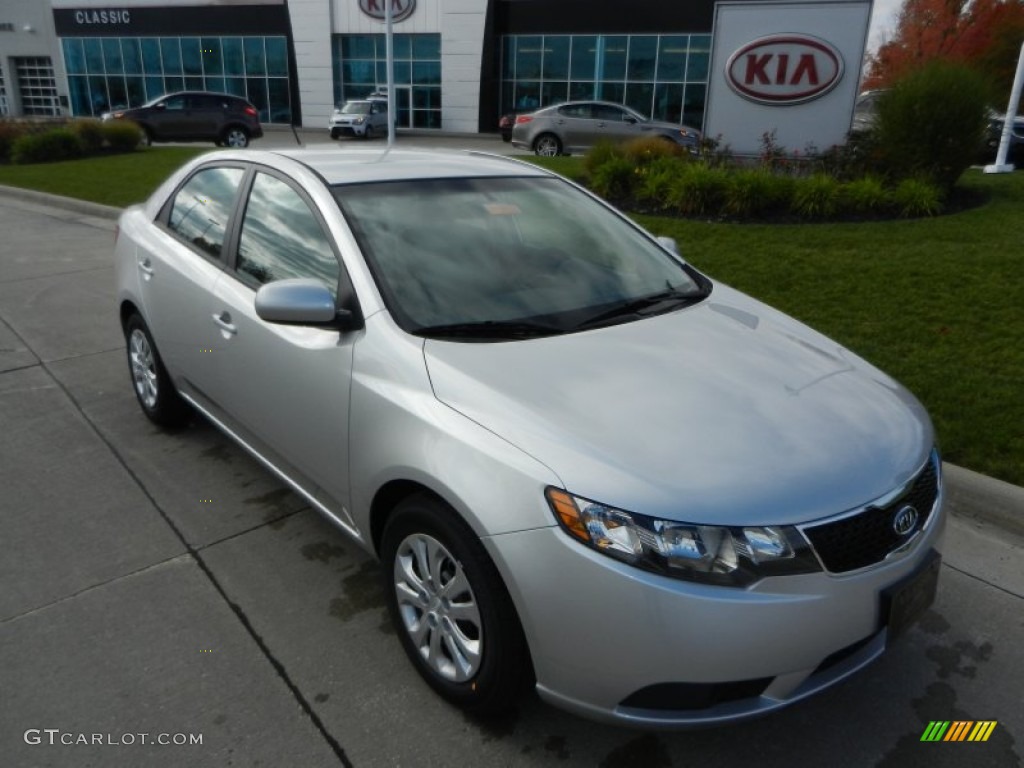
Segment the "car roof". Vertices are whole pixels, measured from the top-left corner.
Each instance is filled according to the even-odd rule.
[[[383,150],[294,149],[269,152],[246,151],[245,156],[260,163],[260,155],[266,155],[268,164],[274,165],[272,157],[285,157],[306,166],[318,174],[330,185],[386,181],[454,178],[521,177],[544,177],[553,175],[531,164],[498,155],[468,151],[387,149]]]

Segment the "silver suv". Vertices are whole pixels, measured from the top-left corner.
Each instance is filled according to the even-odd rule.
[[[348,100],[342,107],[335,109],[329,121],[330,137],[337,140],[342,136],[350,136],[364,138],[371,138],[375,135],[383,136],[387,135],[387,100],[383,97],[372,96],[365,99]]]

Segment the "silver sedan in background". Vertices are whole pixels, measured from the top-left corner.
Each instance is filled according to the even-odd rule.
[[[531,113],[518,115],[512,128],[511,139],[513,146],[533,150],[539,157],[582,152],[600,142],[617,143],[640,137],[659,137],[695,152],[699,146],[701,135],[699,130],[683,125],[651,120],[624,105],[598,101],[577,101],[544,108]]]
[[[510,707],[529,685],[549,702],[592,718],[653,728],[719,723],[763,714],[820,691],[870,663],[934,598],[944,523],[940,464],[928,415],[908,391],[856,355],[788,317],[696,271],[674,251],[577,186],[533,166],[475,153],[295,151],[204,154],[177,172],[146,202],[123,213],[116,248],[118,301],[133,389],[144,414],[161,426],[180,426],[197,412],[238,442],[369,553],[380,559],[389,609],[405,652],[426,682],[451,703],[485,714]]]

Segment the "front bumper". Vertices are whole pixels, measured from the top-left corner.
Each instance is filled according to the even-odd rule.
[[[366,129],[368,123],[357,125],[349,123],[335,123],[333,122],[328,125],[332,136],[342,136],[340,135],[361,137],[365,135]]]
[[[550,703],[594,720],[651,728],[676,728],[724,723],[758,716],[786,706],[839,682],[880,656],[890,639],[883,621],[882,591],[919,569],[933,550],[941,551],[945,520],[941,492],[928,525],[904,554],[862,571],[838,575],[821,573],[765,579],[746,589],[715,587],[673,579],[633,568],[586,548],[555,527],[489,537],[484,542],[503,575],[519,611],[532,654],[539,694]],[[696,691],[699,703],[673,707],[673,694]]]

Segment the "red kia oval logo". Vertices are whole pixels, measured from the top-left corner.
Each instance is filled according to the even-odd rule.
[[[738,49],[728,60],[726,74],[729,85],[742,97],[755,102],[772,105],[788,105],[806,102],[824,95],[837,85],[844,72],[843,60],[838,50],[827,42],[810,36],[795,34],[785,34],[760,38]]]
[[[392,8],[392,19],[395,23],[401,21],[409,17],[415,9],[416,4],[415,0],[359,0],[359,6],[363,13],[375,19],[384,21],[386,17],[386,3],[390,1]]]

